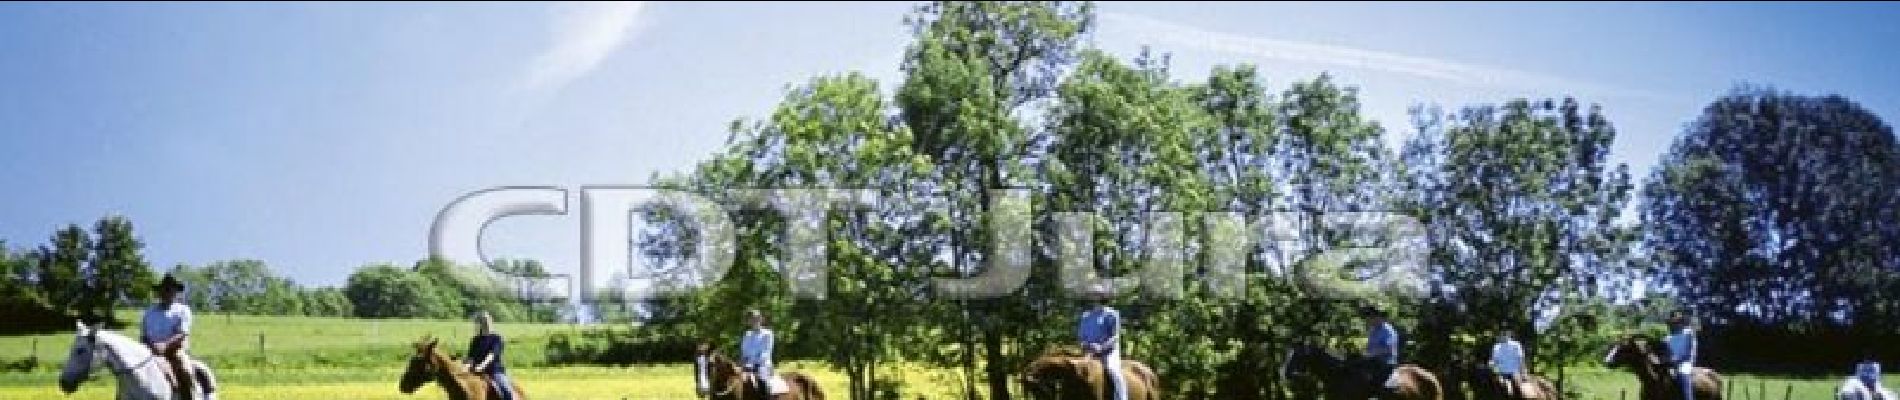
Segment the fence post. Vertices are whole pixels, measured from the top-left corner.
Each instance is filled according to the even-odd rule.
[[[266,350],[265,334],[260,331],[257,335],[258,356],[261,363],[268,365]]]
[[[1785,388],[1784,393],[1784,400],[1792,400],[1792,393],[1793,389],[1792,384],[1788,384]]]

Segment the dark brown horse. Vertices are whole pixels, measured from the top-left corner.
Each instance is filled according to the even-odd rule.
[[[1075,353],[1058,351],[1048,353],[1032,361],[1024,370],[1020,379],[1030,398],[1041,400],[1085,400],[1114,399],[1101,361]],[[1121,389],[1129,400],[1157,400],[1162,398],[1158,376],[1146,365],[1138,361],[1123,359],[1122,364],[1123,382],[1127,387]]]
[[[723,355],[712,352],[709,345],[700,345],[698,352],[699,360],[695,360],[695,377],[705,377],[708,391],[702,396],[716,400],[759,400],[758,387],[750,383],[757,382],[752,373],[745,371],[735,362]],[[811,376],[801,372],[781,372],[777,374],[789,388],[787,393],[773,395],[769,400],[823,400],[825,396],[823,390]]]
[[[1668,362],[1667,347],[1659,340],[1642,335],[1631,335],[1612,347],[1604,359],[1607,366],[1614,367],[1624,367],[1629,369],[1638,377],[1641,387],[1640,400],[1681,400],[1681,390]],[[1722,400],[1722,382],[1719,374],[1707,368],[1695,368],[1693,373],[1695,400]]]
[[[483,400],[497,398],[487,377],[467,372],[460,363],[438,350],[437,339],[426,337],[415,344],[415,352],[411,357],[399,382],[399,390],[405,394],[412,394],[425,383],[434,382],[443,389],[450,400]],[[527,396],[516,383],[511,389],[515,400],[526,400]]]
[[[1303,344],[1293,348],[1282,362],[1280,373],[1283,379],[1293,388],[1295,397],[1304,399],[1323,398],[1329,400],[1359,400],[1376,397],[1385,377],[1376,377],[1365,368],[1357,367],[1365,363],[1357,360],[1342,359],[1315,345]],[[1437,377],[1425,369],[1412,365],[1399,365],[1392,373],[1398,384],[1392,391],[1393,400],[1442,400],[1444,391]]]

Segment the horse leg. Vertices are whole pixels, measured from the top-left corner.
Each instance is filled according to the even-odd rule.
[[[199,360],[189,360],[193,380],[198,386],[206,400],[216,400],[217,386],[216,379],[210,368],[206,364]]]

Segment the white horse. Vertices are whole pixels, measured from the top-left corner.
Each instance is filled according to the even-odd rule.
[[[1837,391],[1836,400],[1874,400],[1874,397],[1868,393],[1865,386],[1859,379],[1850,377],[1843,382]],[[1900,400],[1892,389],[1880,388],[1881,400]]]
[[[117,400],[173,400],[173,394],[166,375],[164,360],[152,352],[143,344],[119,334],[79,323],[75,341],[59,380],[60,389],[67,395],[77,390],[81,382],[91,378],[95,366],[103,362],[117,380]],[[203,378],[195,382],[198,388],[193,391],[196,400],[217,400],[215,378],[206,365],[196,360],[187,360],[193,373]]]

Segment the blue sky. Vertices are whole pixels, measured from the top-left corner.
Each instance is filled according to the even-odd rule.
[[[0,152],[0,238],[15,248],[43,243],[57,227],[119,213],[134,220],[155,266],[255,257],[304,284],[337,285],[356,267],[371,262],[409,263],[426,255],[429,224],[441,208],[462,194],[501,185],[641,184],[656,172],[678,171],[719,148],[734,118],[763,116],[788,86],[819,75],[861,70],[893,87],[906,34],[901,22],[908,3],[330,4],[58,4],[0,3]],[[1798,93],[1842,93],[1889,120],[1900,116],[1900,77],[1892,71],[1900,36],[1900,6],[1890,4],[1695,3],[1455,4],[1102,3],[1094,46],[1129,56],[1145,45],[1171,54],[1177,77],[1197,81],[1215,64],[1256,63],[1276,90],[1326,71],[1361,89],[1365,112],[1397,134],[1410,130],[1405,110],[1422,102],[1451,108],[1523,97],[1573,96],[1602,106],[1620,131],[1614,157],[1643,176],[1679,129],[1702,105],[1741,82],[1768,84]],[[543,258],[560,270],[578,260],[578,216],[506,218],[490,226],[484,242],[491,257]]]

